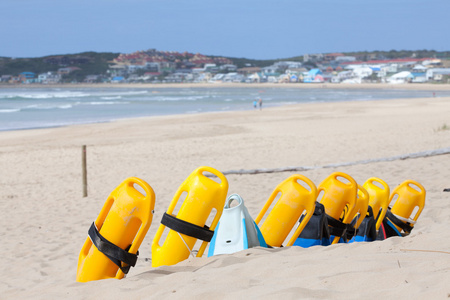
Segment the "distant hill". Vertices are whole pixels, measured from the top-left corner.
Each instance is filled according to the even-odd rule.
[[[74,72],[75,73],[71,76],[78,77],[82,80],[86,75],[96,75],[105,74],[109,66],[108,62],[112,60],[120,54],[118,53],[108,53],[86,52],[75,54],[55,55],[36,58],[14,58],[0,57],[0,75],[16,75],[26,71],[38,74],[52,71],[56,71],[61,68],[68,67],[79,67],[81,70]]]
[[[37,74],[57,70],[64,67],[77,67],[81,69],[72,73],[64,79],[82,81],[86,75],[99,75],[106,74],[109,64],[113,59],[118,57],[120,53],[101,52],[103,53],[91,52],[82,52],[84,53],[73,54],[55,55],[36,58],[16,58],[0,57],[0,75],[11,75],[16,76],[22,72],[28,71]],[[372,51],[348,52],[342,54],[350,56],[357,56],[359,60],[382,59],[390,59],[412,57],[422,58],[425,57],[450,58],[450,51],[418,50],[414,51],[406,50],[392,50],[390,51]],[[250,66],[262,67],[271,65],[275,62],[280,61],[294,61],[303,62],[303,55],[289,58],[265,60],[258,60],[246,58],[224,57],[229,59],[239,68]],[[206,56],[213,58],[217,56]]]

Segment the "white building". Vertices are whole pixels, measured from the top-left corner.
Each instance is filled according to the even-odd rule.
[[[442,80],[442,76],[445,75],[450,75],[450,68],[435,68],[433,69],[429,69],[426,71],[426,75],[425,75],[428,80],[438,80],[436,81]]]
[[[57,73],[53,72],[46,72],[48,73],[43,73],[38,75],[38,79],[36,80],[40,83],[45,84],[51,84],[58,83],[61,79],[61,75]]]
[[[356,61],[356,57],[352,56],[337,56],[335,60],[339,62],[351,62]]]
[[[412,76],[411,72],[406,71],[402,71],[393,75],[387,79],[387,82],[393,84],[399,84],[406,83],[412,80],[413,78],[413,74]]]

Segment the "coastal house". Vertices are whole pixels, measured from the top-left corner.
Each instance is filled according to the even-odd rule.
[[[283,74],[281,74],[281,75],[277,77],[277,82],[280,83],[289,83],[290,81],[290,77],[291,75],[287,73]],[[269,82],[271,82],[275,79],[274,78],[273,76],[269,76],[268,79]]]
[[[206,72],[213,73],[218,71],[219,70],[216,64],[206,64],[201,68],[193,68],[192,71],[194,73],[202,73]]]
[[[327,61],[331,61],[335,60],[340,57],[342,57],[345,55],[341,53],[328,53],[330,54],[325,54],[323,57],[324,60]]]
[[[128,74],[127,67],[126,65],[122,64],[119,64],[115,65],[109,66],[109,72],[112,77],[121,76],[125,76]]]
[[[283,71],[283,72],[288,69],[294,69],[303,67],[303,65],[301,62],[291,61],[278,61],[280,62],[276,62],[273,64],[278,70],[277,72]]]
[[[264,73],[260,72],[256,72],[248,76],[245,82],[250,83],[258,83],[267,82],[267,78]]]
[[[143,63],[139,64],[133,64],[127,65],[128,72],[130,73],[134,73],[138,70],[141,70],[146,69],[146,63]]]
[[[324,80],[322,74],[323,74],[321,70],[319,69],[311,69],[310,71],[303,75],[303,82],[306,83],[320,83],[324,82]]]
[[[168,83],[180,83],[184,81],[187,75],[186,73],[173,73],[165,77],[165,78],[163,81],[163,82]]]
[[[331,78],[331,82],[334,83],[339,83],[344,81],[348,79],[352,79],[354,77],[353,72],[354,71],[349,70],[347,71],[343,71],[338,73],[334,76]]]
[[[427,80],[440,81],[442,81],[445,75],[446,76],[450,76],[450,68],[435,68],[433,69],[427,69],[425,77],[426,75]]]
[[[267,82],[272,83],[278,83],[279,81],[279,77],[275,76],[268,76],[267,78]]]
[[[203,73],[200,73],[195,77],[194,82],[202,83],[203,82],[209,82],[211,80],[212,76],[212,74],[207,72]],[[194,76],[197,74],[193,73]]]
[[[299,76],[296,74],[290,74],[289,81],[289,82],[294,83],[298,82],[299,80]]]
[[[225,74],[223,78],[222,77],[222,82],[230,82],[239,83],[244,81],[245,80],[245,76],[236,72],[231,72],[226,74]]]
[[[273,74],[278,72],[278,67],[274,65],[270,65],[272,66],[269,66],[261,68],[261,71],[265,74]]]
[[[19,74],[19,81],[22,83],[31,83],[35,82],[35,73],[31,72],[23,72]]]
[[[147,61],[145,69],[149,71],[147,72],[151,72],[155,73],[157,72],[159,73],[161,69],[160,63],[158,62],[148,62]]]
[[[352,62],[356,61],[356,57],[352,56],[339,56],[338,58],[337,56],[335,60],[338,62]]]
[[[211,78],[210,82],[215,83],[222,82],[223,79],[225,75],[226,74],[220,73],[215,75]]]
[[[11,80],[12,76],[13,75],[2,75],[0,78],[0,82],[9,82]]]
[[[372,68],[371,68],[367,66],[359,66],[361,67],[354,68],[353,71],[354,76],[362,79],[363,78],[370,76],[374,73],[373,72]]]
[[[9,83],[14,84],[22,83],[21,82],[21,77],[19,76],[12,76],[9,81]]]
[[[428,68],[422,65],[418,64],[419,65],[415,65],[413,69],[412,68],[411,73],[413,77],[412,82],[415,83],[422,83],[427,82],[426,73],[426,72],[428,69]]]
[[[52,84],[59,83],[61,79],[61,75],[55,72],[45,72],[47,73],[42,73],[38,75],[37,82],[41,83],[42,84]]]
[[[111,83],[121,83],[125,82],[125,78],[122,76],[115,76],[117,77],[113,77],[111,80]]]
[[[442,66],[442,60],[440,59],[427,59],[423,61],[422,60],[422,64],[423,66],[434,67],[438,67]]]
[[[226,64],[219,66],[219,70],[221,71],[230,72],[237,72],[237,66],[232,64]]]
[[[324,56],[323,54],[319,53],[317,54],[305,54],[303,57],[303,61],[306,62],[313,62],[322,61]]]
[[[84,80],[84,82],[89,83],[96,83],[101,81],[101,76],[99,75],[87,75]]]
[[[236,71],[238,71],[238,73],[245,75],[243,76],[247,76],[249,75],[257,72],[261,72],[261,68],[259,67],[243,67],[245,68],[240,68]]]
[[[410,71],[403,71],[398,73],[397,73],[388,78],[387,77],[387,82],[391,84],[401,84],[411,82],[414,77],[413,76]]]
[[[287,74],[293,74],[300,75],[306,72],[308,72],[308,70],[306,68],[302,67],[298,68],[289,68],[284,72]]]
[[[143,74],[142,79],[145,82],[149,82],[153,80],[157,80],[159,78],[157,77],[161,75],[161,73],[157,72],[147,72]]]

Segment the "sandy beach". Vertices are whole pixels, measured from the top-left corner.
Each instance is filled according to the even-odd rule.
[[[450,147],[450,97],[428,98],[293,105],[253,111],[226,112],[130,119],[116,122],[45,129],[0,132],[0,201],[2,209],[0,217],[1,255],[4,259],[4,267],[0,275],[0,299],[212,299],[271,299],[275,296],[285,299],[376,299],[383,298],[420,299],[447,299],[450,295],[450,192],[442,192],[450,186],[450,155],[443,155],[329,168],[320,168],[328,164],[383,158]],[[210,166],[220,171],[297,166],[318,166],[312,170],[301,172],[317,185],[333,171],[349,173],[360,185],[373,175],[387,182],[392,189],[405,180],[414,179],[427,189],[426,206],[410,236],[369,243],[342,244],[311,248],[289,247],[274,249],[256,248],[233,254],[189,259],[174,266],[151,268],[151,244],[162,217],[179,186],[188,175],[199,166]],[[86,283],[75,283],[78,255],[87,235],[88,228],[98,214],[110,192],[124,180],[132,175],[150,183],[157,195],[153,222],[141,247],[138,263],[123,280],[105,280]],[[242,196],[251,215],[255,218],[274,188],[295,171],[253,175],[227,175],[229,186],[228,195],[237,193]],[[81,146],[87,145],[88,197],[82,197]],[[448,85],[419,85],[429,90],[448,89]],[[408,88],[410,85],[384,85],[393,88]]]

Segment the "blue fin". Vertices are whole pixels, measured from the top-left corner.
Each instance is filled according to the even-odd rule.
[[[209,245],[208,253],[207,257],[213,256],[214,254],[216,239],[217,235],[217,231],[220,225],[220,220],[218,224],[216,227],[216,229],[214,233],[213,237],[210,242]]]
[[[261,247],[265,247],[266,248],[268,247],[263,236],[261,231],[260,230],[258,226],[255,222],[253,222],[255,226],[255,228],[257,232],[258,239]]]

